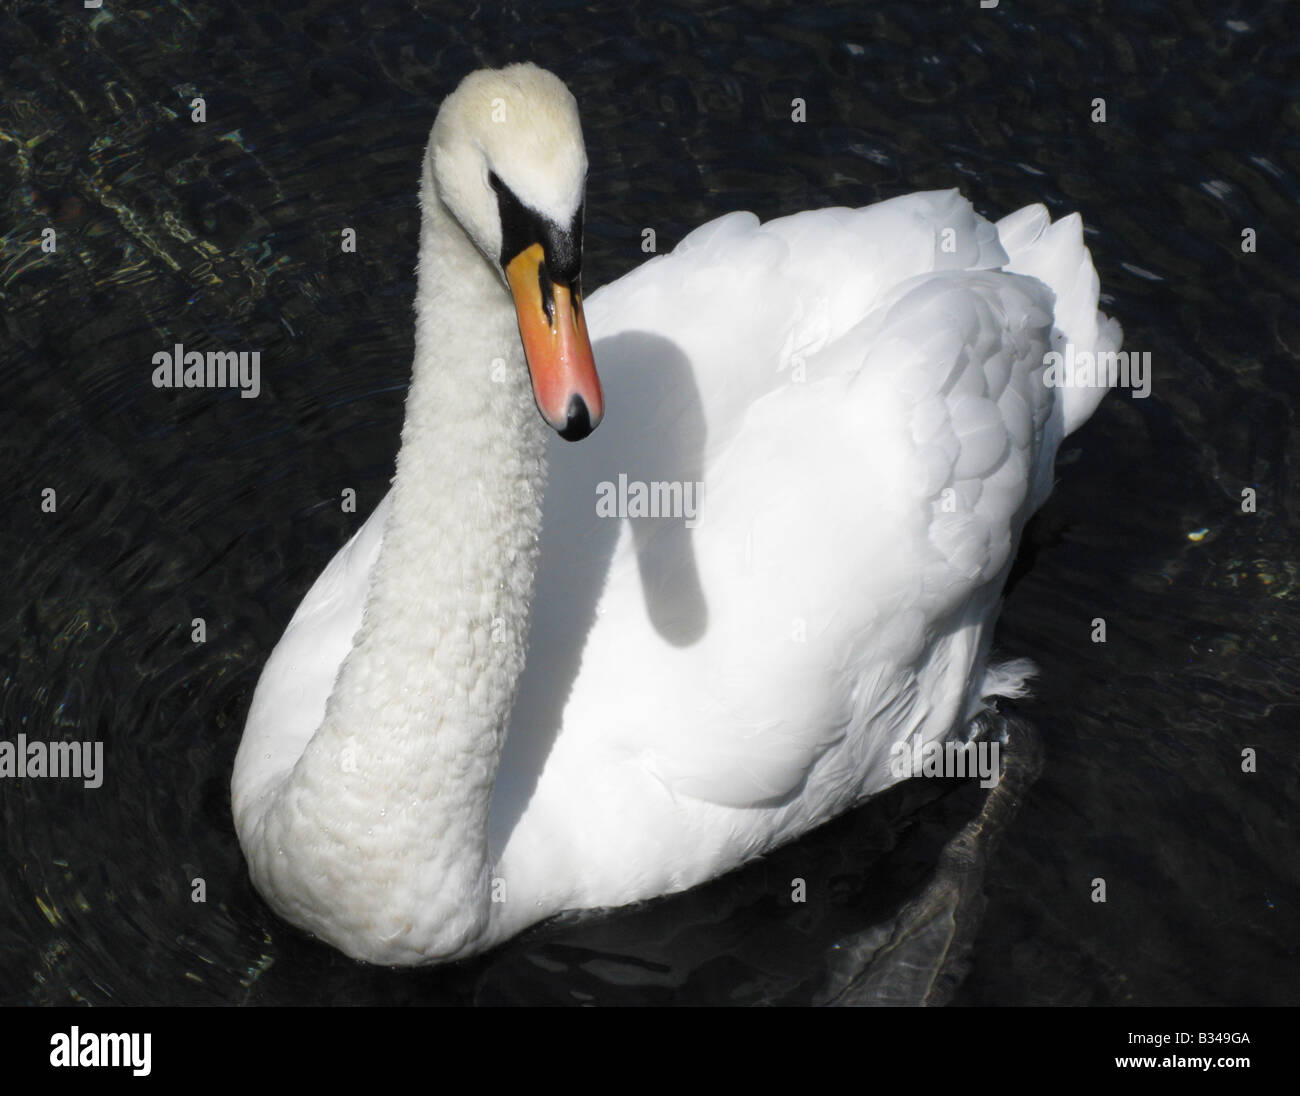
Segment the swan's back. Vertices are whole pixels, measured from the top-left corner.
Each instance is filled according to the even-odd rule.
[[[995,228],[954,191],[912,195],[864,209],[808,212],[761,225],[748,213],[713,221],[588,301],[588,320],[607,393],[607,422],[580,446],[554,445],[530,649],[493,806],[493,839],[512,875],[538,864],[583,864],[587,883],[559,904],[605,904],[681,888],[809,828],[891,783],[892,745],[941,739],[979,710],[984,697],[1021,692],[1028,663],[986,667],[1000,593],[1024,522],[1049,492],[1060,438],[1089,415],[1104,391],[1051,389],[1043,383],[1044,355],[1055,337],[1087,350],[1118,347],[1119,327],[1096,313],[1097,283],[1076,216],[1051,225],[1042,207],[1027,207]],[[596,497],[622,475],[630,483],[702,484],[697,525],[674,516],[614,522],[596,515]],[[628,863],[644,878],[627,890]]]

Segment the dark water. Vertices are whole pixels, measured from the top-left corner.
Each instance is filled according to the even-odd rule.
[[[698,222],[740,207],[764,216],[956,185],[993,218],[1032,201],[1083,213],[1107,309],[1155,366],[1150,399],[1113,395],[1061,454],[1058,491],[1030,529],[999,633],[1000,648],[1039,661],[1037,695],[1018,709],[1040,729],[1046,763],[989,867],[986,911],[955,1004],[1297,1004],[1299,720],[1294,399],[1300,384],[1297,50],[1293,7],[1224,3],[776,5],[335,3],[105,5],[113,12],[12,0],[0,11],[0,300],[4,312],[0,455],[4,560],[1,734],[104,742],[107,779],[92,792],[71,781],[0,781],[0,1001],[44,1003],[811,1000],[823,978],[827,943],[891,911],[921,886],[943,840],[978,807],[972,788],[901,790],[715,885],[625,915],[534,935],[460,968],[401,973],[358,966],[275,920],[250,887],[232,830],[227,783],[248,702],[263,662],[311,580],[387,489],[411,358],[418,162],[438,101],[471,68],[529,58],[561,74],[581,103],[589,154],[586,284],[595,287],[636,265],[644,226],[667,248]],[[174,345],[262,351],[263,394],[153,389],[150,356]],[[791,876],[806,876],[815,901],[789,903]],[[357,228],[359,253],[339,254],[341,227]],[[192,95],[207,97],[207,124],[188,122]],[[357,490],[360,514],[340,513],[342,488]],[[192,618],[206,618],[208,642],[191,643]],[[53,227],[59,251],[41,254],[40,231]],[[43,488],[56,488],[57,514],[40,512]],[[790,122],[792,98],[807,101],[807,123]],[[1106,619],[1107,643],[1090,642],[1093,618]],[[1089,120],[1095,97],[1106,99],[1107,122]],[[1257,772],[1241,772],[1244,748],[1257,751]],[[1242,229],[1256,230],[1257,251],[1242,253]]]

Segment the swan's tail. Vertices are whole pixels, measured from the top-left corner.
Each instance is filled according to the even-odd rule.
[[[1086,352],[1093,355],[1117,352],[1123,342],[1120,323],[1098,311],[1099,280],[1083,239],[1081,217],[1075,212],[1053,223],[1045,206],[1037,204],[1024,207],[997,222],[999,237],[1010,258],[1007,270],[1038,278],[1053,290],[1056,296],[1052,350],[1065,354],[1071,345],[1075,354]],[[1063,387],[1062,405],[1064,434],[1069,435],[1091,416],[1108,389],[1103,386]]]
[[[1029,696],[1029,680],[1038,673],[1037,666],[1028,658],[1016,658],[996,663],[991,662],[986,666],[980,692],[980,699],[999,697],[1015,699]]]

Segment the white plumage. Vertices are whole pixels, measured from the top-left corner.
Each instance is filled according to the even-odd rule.
[[[793,838],[897,781],[889,765],[894,743],[940,741],[962,728],[991,696],[1019,693],[1028,664],[987,665],[999,597],[1025,520],[1049,495],[1056,446],[1093,411],[1105,390],[1047,388],[1043,360],[1053,340],[1090,351],[1119,349],[1119,325],[1097,313],[1097,281],[1076,214],[1052,224],[1042,206],[1027,207],[992,226],[954,191],[911,194],[863,209],[805,212],[761,225],[746,212],[721,217],[588,299],[585,310],[609,409],[601,429],[575,445],[551,437],[526,663],[493,663],[497,629],[523,628],[530,591],[524,563],[505,564],[464,607],[473,560],[516,552],[501,531],[517,520],[525,546],[538,476],[526,466],[494,483],[489,465],[514,461],[501,437],[460,459],[487,407],[473,404],[454,429],[438,424],[450,398],[421,400],[421,353],[434,356],[433,335],[420,342],[396,487],[312,587],[267,665],[254,700],[233,783],[235,816],[255,882],[280,913],[356,956],[380,962],[433,962],[475,953],[564,908],[613,906],[689,887]],[[622,483],[700,485],[698,517],[600,517],[596,500]],[[426,176],[420,324],[442,305],[427,253],[437,163]],[[401,483],[452,475],[460,486],[439,486],[405,517],[393,512]],[[529,95],[559,95],[542,77],[507,69]],[[439,358],[474,352],[439,328]],[[429,590],[437,574],[458,568],[458,586]],[[355,645],[357,668],[349,686],[339,668]],[[387,537],[404,540],[380,566]],[[421,414],[441,444],[411,424]],[[499,750],[491,719],[509,730]],[[451,727],[463,700],[466,730]],[[318,757],[299,763],[309,740]]]

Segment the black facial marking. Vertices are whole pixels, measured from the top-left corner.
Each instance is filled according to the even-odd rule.
[[[549,326],[554,327],[554,291],[552,279],[548,275],[543,263],[538,269],[538,276],[540,293],[543,309],[546,315]]]
[[[555,281],[571,285],[576,290],[581,267],[583,221],[585,202],[582,202],[575,214],[571,226],[566,230],[547,222],[548,238],[543,241],[548,266]]]
[[[489,172],[489,181],[496,194],[502,227],[502,242],[499,260],[503,266],[533,243],[542,244],[544,255],[544,269],[550,280],[576,288],[580,272],[584,203],[579,208],[570,227],[564,228],[525,206],[494,172]],[[543,300],[548,300],[549,290],[543,285]]]

